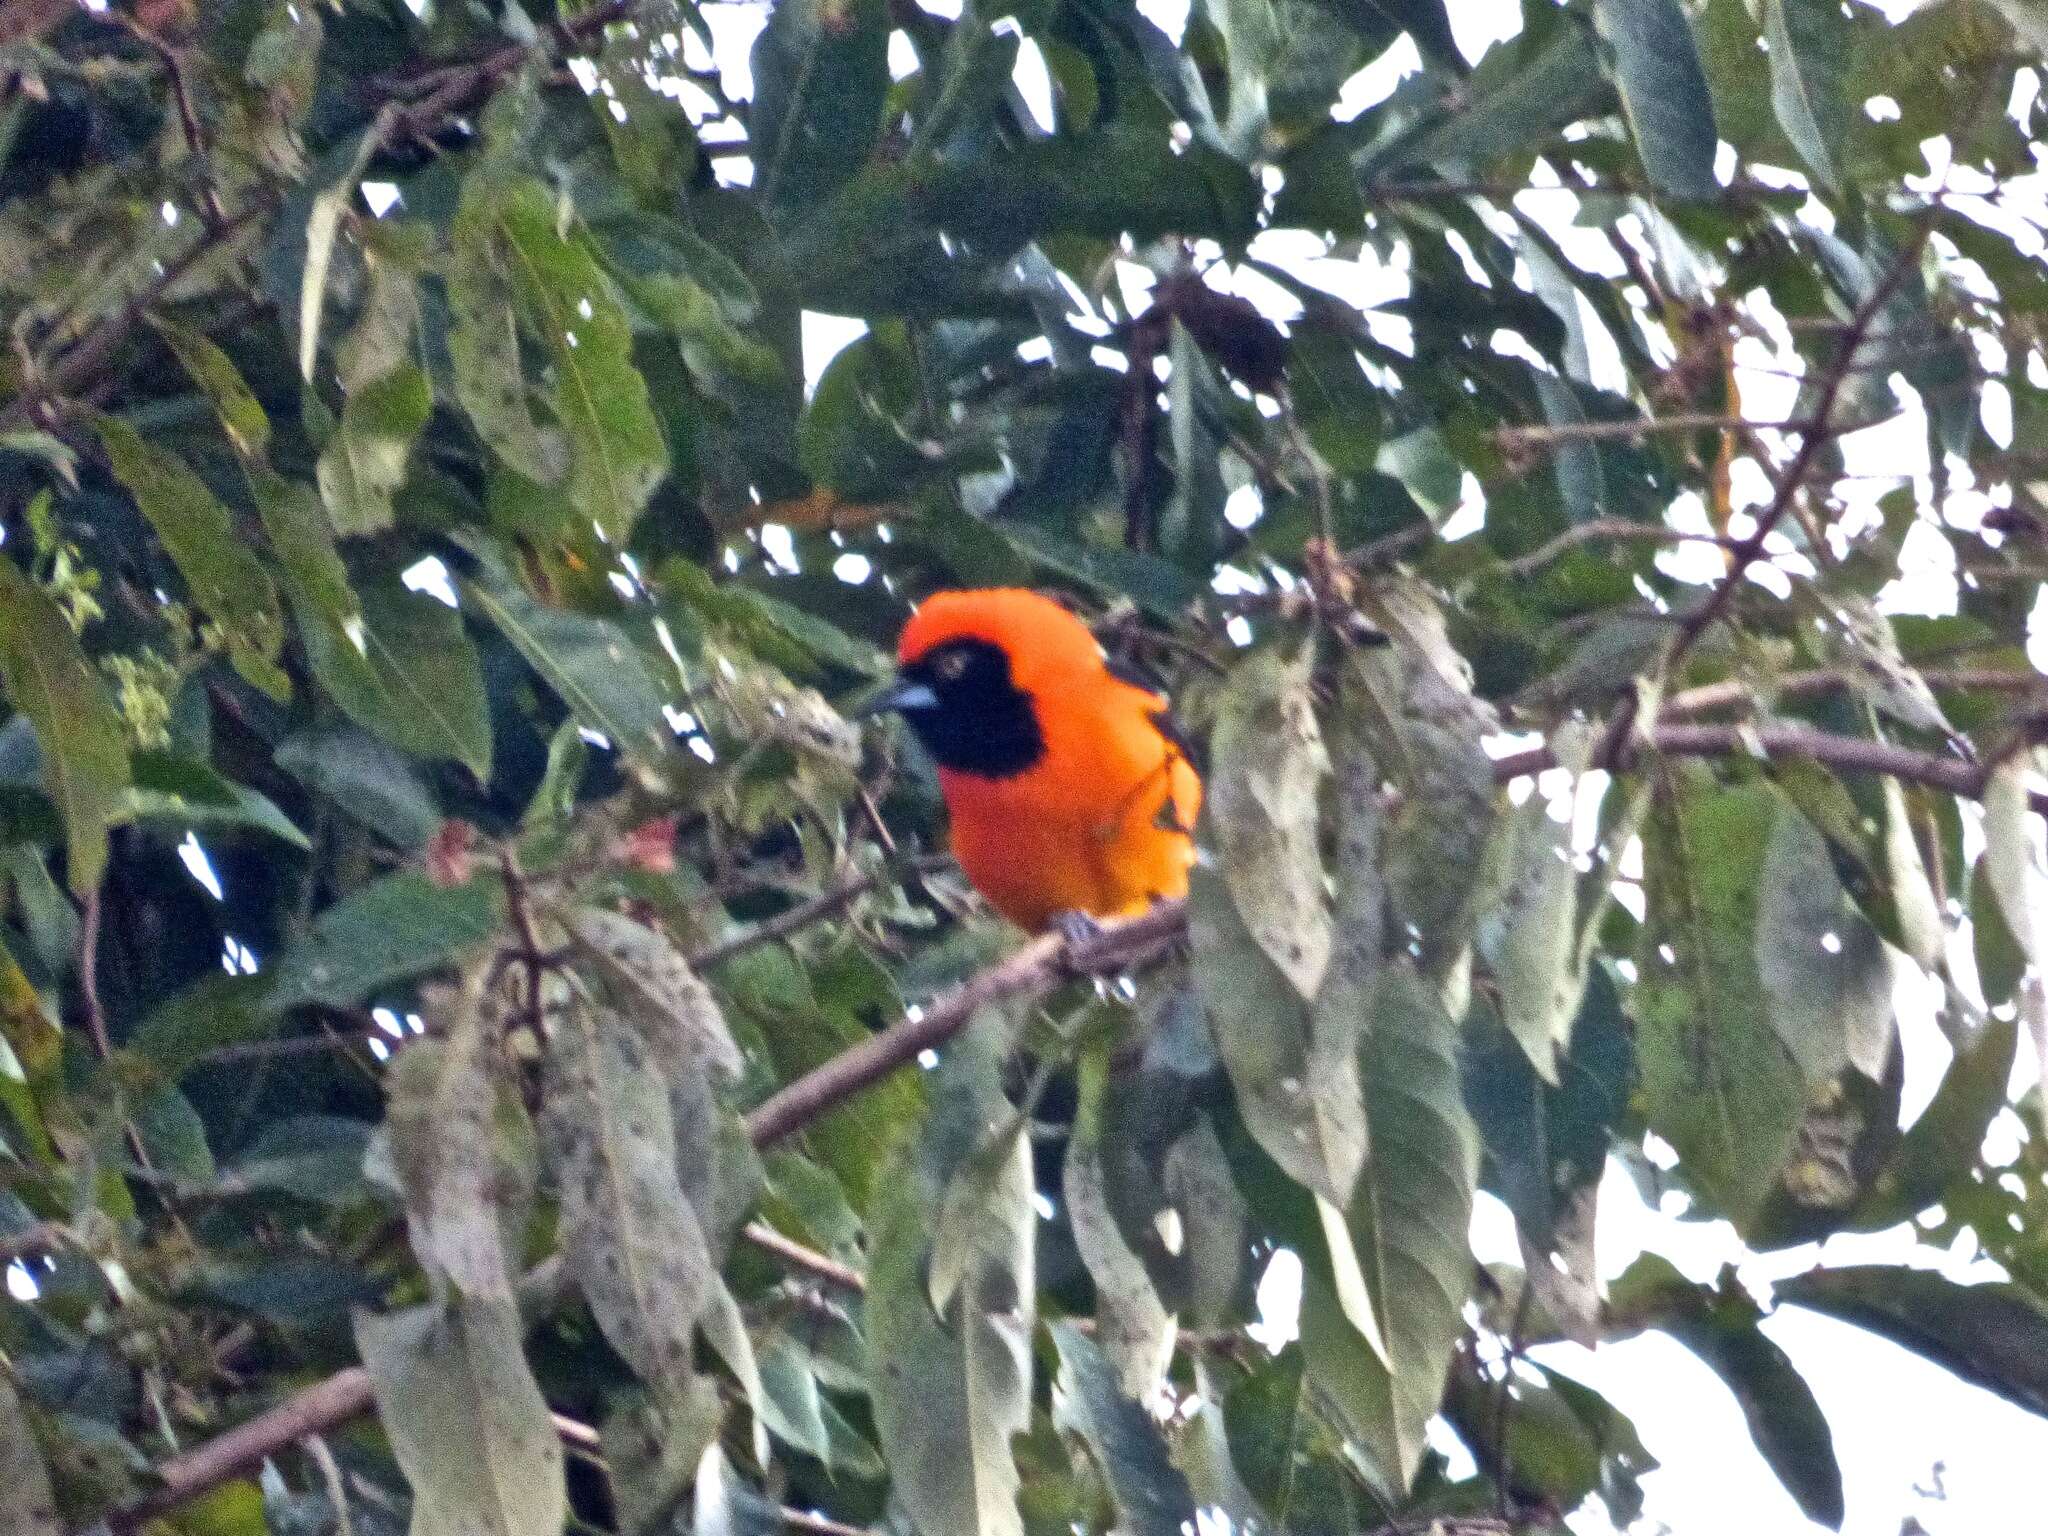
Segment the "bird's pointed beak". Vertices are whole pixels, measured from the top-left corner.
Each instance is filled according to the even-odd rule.
[[[908,712],[936,708],[939,701],[934,691],[926,684],[911,680],[899,679],[874,696],[855,711],[855,718],[868,718],[888,712]]]

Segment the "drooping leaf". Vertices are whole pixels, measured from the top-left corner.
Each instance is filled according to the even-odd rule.
[[[451,319],[447,340],[455,393],[483,442],[517,473],[536,483],[554,486],[567,474],[568,450],[558,429],[544,429],[536,418],[522,350],[517,301],[493,234],[494,181],[485,177],[466,183],[460,208],[451,228],[449,255],[443,273]]]
[[[1757,898],[1762,859],[1781,809],[1773,792],[1759,785],[1721,790],[1703,774],[1681,769],[1669,777],[1644,830],[1648,911],[1637,963],[1638,1056],[1650,1126],[1677,1148],[1688,1179],[1741,1227],[1759,1209],[1790,1152],[1805,1106],[1804,1076],[1760,1003],[1756,966]]]
[[[1983,875],[1997,901],[2007,929],[2020,951],[2037,973],[2048,971],[2048,898],[2044,898],[2044,874],[2034,854],[2034,843],[2028,824],[2030,806],[2025,781],[2030,762],[2026,754],[2001,764],[1992,774],[1985,790]]]
[[[1330,768],[1309,686],[1310,651],[1289,657],[1276,650],[1258,650],[1240,664],[1225,695],[1210,746],[1205,799],[1225,881],[1247,931],[1304,998],[1314,998],[1330,958],[1330,918],[1317,842],[1317,795]]]
[[[1138,1536],[1179,1536],[1196,1525],[1196,1507],[1187,1480],[1172,1460],[1165,1440],[1146,1408],[1123,1392],[1113,1369],[1094,1343],[1065,1321],[1052,1328],[1061,1363],[1066,1419],[1089,1444],[1110,1486],[1120,1517],[1119,1528]]]
[[[1476,942],[1499,987],[1500,1017],[1546,1083],[1557,1082],[1557,1057],[1569,1048],[1571,1026],[1586,981],[1579,946],[1578,878],[1570,823],[1553,819],[1542,795],[1535,793],[1505,818],[1499,832],[1504,880],[1496,908],[1481,917]],[[1575,774],[1585,772],[1592,744],[1589,731],[1567,727],[1552,735],[1560,766]]]
[[[1773,1285],[1779,1302],[1805,1306],[1874,1331],[2036,1414],[2048,1413],[2048,1312],[2025,1288],[2004,1281],[1961,1285],[1935,1272],[1878,1265],[1862,1265],[1813,1270]]]
[[[562,1203],[563,1253],[608,1339],[650,1385],[681,1390],[692,1373],[695,1330],[718,1278],[703,1230],[682,1189],[676,1162],[677,1135],[666,1080],[648,1056],[641,1034],[605,1005],[578,1000],[565,1009],[550,1043],[547,1145]]]
[[[1075,1244],[1095,1284],[1097,1339],[1125,1397],[1148,1402],[1166,1368],[1174,1340],[1174,1319],[1167,1311],[1139,1253],[1135,1252],[1119,1227],[1106,1190],[1102,1146],[1109,1067],[1105,1052],[1095,1051],[1083,1058],[1074,1133],[1065,1156],[1063,1193]]]
[[[63,1530],[43,1453],[31,1429],[24,1406],[9,1380],[0,1374],[0,1486],[6,1487],[10,1536],[59,1536]]]
[[[518,183],[503,191],[494,209],[504,268],[528,322],[552,357],[555,380],[549,403],[569,442],[570,460],[565,489],[570,500],[614,545],[622,545],[668,465],[668,454],[643,376],[633,364],[630,328],[607,278],[584,244],[560,231],[553,201],[537,184]]]
[[[269,444],[270,426],[267,414],[228,354],[205,333],[155,314],[150,321],[213,406],[230,441],[244,455],[260,456]]]
[[[1337,1206],[1349,1200],[1367,1144],[1356,1071],[1313,1058],[1311,1006],[1252,934],[1219,873],[1199,866],[1190,877],[1189,904],[1193,976],[1245,1124],[1267,1153],[1291,1176]]]
[[[921,1532],[978,1531],[987,1536],[1021,1536],[1018,1475],[1010,1440],[1029,1426],[1031,1319],[1035,1295],[1032,1190],[1027,1156],[1013,1156],[981,1215],[989,1231],[943,1318],[932,1310],[923,1270],[929,1258],[931,1213],[942,1203],[945,1188],[994,1120],[1008,1112],[988,1045],[973,1035],[955,1041],[940,1069],[938,1100],[919,1145],[907,1148],[877,1187],[866,1316],[874,1414],[896,1494]]]
[[[1883,1077],[1893,1038],[1892,968],[1884,941],[1851,902],[1837,875],[1824,840],[1803,816],[1780,813],[1773,822],[1760,876],[1756,917],[1756,962],[1765,1007],[1778,1037],[1800,1067],[1811,1089],[1831,1082],[1846,1065],[1853,1065],[1874,1081]]]
[[[0,687],[35,730],[41,757],[41,780],[63,822],[68,852],[67,881],[81,897],[97,887],[107,859],[107,826],[120,812],[131,775],[125,728],[97,673],[86,659],[60,609],[8,559],[0,558]]]
[[[755,43],[750,62],[757,90],[749,120],[757,161],[756,184],[767,207],[792,216],[816,209],[865,162],[881,130],[884,100],[889,85],[888,52],[889,20],[881,0],[798,0],[777,8]]]
[[[1717,146],[1713,102],[1686,12],[1677,0],[1597,0],[1593,11],[1600,30],[1614,51],[1616,78],[1625,112],[1643,162],[1658,190],[1681,199],[1712,199],[1720,192],[1713,168]]]
[[[455,995],[436,999],[433,1037],[410,1043],[399,1052],[388,1075],[386,1121],[392,1157],[405,1198],[412,1248],[422,1265],[468,1299],[510,1301],[511,1277],[498,1220],[500,1182],[494,1132],[494,1109],[499,1097],[498,1074],[492,1069],[498,1011],[488,1006],[485,973],[473,967]]]
[[[1358,1263],[1385,1353],[1370,1420],[1349,1424],[1392,1484],[1404,1487],[1414,1475],[1424,1448],[1424,1428],[1437,1409],[1452,1351],[1463,1334],[1462,1312],[1473,1269],[1466,1237],[1478,1169],[1478,1141],[1459,1092],[1456,1025],[1413,967],[1395,964],[1383,970],[1360,1048],[1370,1154],[1347,1214]],[[1337,1300],[1349,1318],[1357,1303],[1345,1295],[1340,1273]]]
[[[464,1300],[446,1308],[432,1304],[385,1316],[357,1315],[355,1337],[393,1454],[413,1491],[413,1536],[560,1536],[567,1513],[561,1445],[524,1354],[519,1315],[510,1301]]]
[[[1843,84],[1851,57],[1850,34],[1840,7],[1829,0],[1766,0],[1762,17],[1769,49],[1773,104],[1779,121],[1810,170],[1825,186],[1840,187],[1840,163],[1851,125],[1850,102]]]
[[[1722,1306],[1714,1312],[1670,1317],[1660,1325],[1708,1363],[1734,1394],[1758,1450],[1809,1519],[1839,1530],[1846,1514],[1843,1481],[1830,1427],[1805,1380],[1782,1349],[1759,1329],[1754,1313]]]

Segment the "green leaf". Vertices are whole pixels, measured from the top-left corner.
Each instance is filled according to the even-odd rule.
[[[1741,1409],[1756,1447],[1809,1519],[1839,1530],[1846,1514],[1842,1475],[1828,1423],[1806,1382],[1785,1352],[1759,1329],[1753,1309],[1732,1307],[1724,1303],[1713,1313],[1688,1314],[1664,1319],[1660,1326],[1702,1358],[1727,1385]]]
[[[1473,167],[1486,166],[1546,142],[1555,132],[1612,103],[1612,94],[1582,25],[1554,25],[1534,50],[1499,48],[1491,50],[1454,101],[1454,110],[1428,128],[1368,152],[1359,160],[1358,173],[1366,183],[1404,166],[1425,165],[1454,176]]]
[[[480,173],[466,180],[460,207],[450,231],[450,251],[443,272],[451,319],[447,339],[455,393],[481,439],[503,462],[531,482],[558,486],[568,470],[568,448],[557,429],[543,429],[535,417],[521,344],[517,300],[496,243],[494,225],[495,176]]]
[[[1476,944],[1498,984],[1500,1017],[1545,1083],[1558,1082],[1558,1056],[1569,1048],[1572,1023],[1584,991],[1586,974],[1579,942],[1578,883],[1570,821],[1553,820],[1544,796],[1532,792],[1520,807],[1507,811],[1497,832],[1503,880],[1497,904],[1480,918]],[[1589,729],[1568,724],[1551,735],[1560,766],[1576,776],[1585,772],[1593,743]]]
[[[425,373],[406,363],[353,390],[344,402],[339,428],[320,456],[317,468],[319,489],[337,533],[346,536],[372,534],[388,530],[394,522],[392,495],[405,481],[413,443],[432,415],[432,392]]]
[[[97,888],[107,860],[107,825],[121,814],[131,775],[125,728],[99,676],[85,656],[58,606],[8,559],[0,555],[0,687],[34,729],[40,750],[42,782],[62,819],[68,848],[67,875],[72,891],[82,897]]]
[[[1115,1372],[1096,1346],[1070,1323],[1060,1322],[1051,1330],[1060,1358],[1064,1410],[1057,1416],[1087,1441],[1107,1479],[1120,1516],[1118,1529],[1136,1536],[1179,1536],[1196,1528],[1196,1507],[1186,1479],[1171,1459],[1166,1443],[1149,1411],[1122,1391]]]
[[[1088,1051],[1080,1065],[1079,1100],[1064,1165],[1062,1191],[1075,1245],[1095,1284],[1097,1337],[1124,1396],[1142,1402],[1150,1401],[1169,1362],[1174,1340],[1174,1320],[1165,1308],[1140,1255],[1131,1246],[1117,1222],[1106,1185],[1103,1139],[1110,1066],[1105,1049]]]
[[[544,606],[493,565],[485,564],[461,584],[463,595],[481,610],[557,694],[584,726],[604,736],[616,749],[651,766],[658,765],[671,748],[672,739],[662,707],[663,698],[633,642],[620,628],[601,618]]]
[[[1851,1064],[1874,1082],[1883,1079],[1894,1033],[1892,965],[1884,942],[1848,897],[1823,838],[1803,816],[1781,812],[1772,824],[1756,899],[1756,962],[1765,1008],[1776,1033],[1800,1068],[1810,1089],[1822,1089]]]
[[[992,1047],[973,1032],[951,1044],[936,1076],[937,1103],[919,1145],[907,1148],[877,1186],[866,1315],[874,1417],[896,1496],[920,1531],[1023,1536],[1011,1439],[1029,1427],[1035,1228],[1028,1155],[1013,1158],[984,1210],[986,1240],[974,1244],[978,1257],[943,1317],[931,1310],[924,1273],[931,1249],[931,1220],[952,1177],[970,1156],[987,1125],[1008,1113]]]
[[[558,226],[555,202],[538,183],[518,182],[503,191],[495,206],[496,226],[506,271],[527,320],[551,356],[555,376],[549,399],[553,413],[567,435],[570,461],[565,489],[571,501],[615,545],[624,545],[643,507],[668,469],[668,455],[645,381],[633,363],[630,328],[608,280],[582,240],[566,236]]]
[[[1275,1528],[1299,1536],[1352,1536],[1365,1523],[1358,1509],[1358,1495],[1350,1470],[1343,1464],[1338,1436],[1322,1423],[1314,1409],[1315,1385],[1308,1380],[1302,1346],[1292,1343],[1272,1359],[1258,1362],[1250,1374],[1233,1384],[1224,1400],[1223,1415],[1231,1462]]]
[[[1252,935],[1218,872],[1198,866],[1190,876],[1189,907],[1193,975],[1246,1128],[1286,1174],[1336,1206],[1349,1200],[1367,1145],[1356,1068],[1317,1050],[1311,1007]]]
[[[163,824],[178,834],[195,827],[241,828],[261,831],[305,852],[312,846],[303,832],[265,795],[224,778],[207,765],[154,749],[134,753],[132,767],[134,782],[119,820]]]
[[[269,1008],[276,1013],[310,1002],[339,1007],[352,1006],[379,988],[443,966],[496,931],[501,917],[497,883],[480,879],[446,890],[435,885],[421,872],[409,870],[393,874],[355,891],[318,915],[307,934],[283,953],[273,973]]]
[[[572,937],[610,984],[615,1001],[633,1017],[644,1038],[655,1043],[663,1070],[672,1076],[707,1077],[727,1082],[739,1078],[745,1063],[713,995],[668,937],[656,929],[604,909],[587,907],[563,919]]]
[[[2048,1308],[2022,1287],[2003,1281],[1960,1285],[1932,1271],[1869,1265],[1816,1269],[1773,1284],[1778,1303],[1805,1306],[1880,1334],[2033,1413],[2048,1415]]]
[[[1642,1087],[1650,1126],[1677,1148],[1689,1182],[1742,1228],[1756,1215],[1789,1155],[1807,1102],[1802,1073],[1759,1002],[1757,904],[1762,866],[1781,809],[1776,793],[1761,784],[1721,790],[1703,773],[1683,768],[1670,774],[1655,801],[1644,835],[1647,914],[1636,961],[1640,975],[1635,994]]]
[[[1233,670],[1220,703],[1205,784],[1205,805],[1223,876],[1244,927],[1302,998],[1314,998],[1329,962],[1332,939],[1324,872],[1319,855],[1319,792],[1331,766],[1314,710],[1311,687],[1312,647],[1304,647],[1291,656],[1274,647],[1256,650]]]
[[[444,820],[436,798],[413,764],[382,742],[337,720],[287,736],[273,755],[277,766],[298,779],[309,791],[325,797],[364,828],[405,848],[424,847]]]
[[[194,605],[223,630],[235,666],[245,679],[281,701],[291,695],[289,678],[275,662],[285,633],[283,619],[268,571],[235,528],[229,512],[197,474],[179,459],[149,443],[126,421],[100,413],[92,419],[114,471],[153,526],[188,585]]]
[[[1778,120],[1810,170],[1822,185],[1839,191],[1841,179],[1839,158],[1849,140],[1852,118],[1845,82],[1851,57],[1851,33],[1837,0],[1765,0],[1763,17],[1772,82],[1772,99]]]
[[[355,1330],[359,1353],[371,1379],[384,1432],[413,1493],[412,1536],[560,1536],[568,1514],[561,1445],[523,1352],[519,1314],[510,1301],[463,1301],[447,1308],[430,1305],[382,1317],[358,1314]]]
[[[683,1396],[632,1391],[620,1393],[602,1427],[602,1447],[618,1509],[619,1530],[629,1536],[655,1531],[687,1495],[704,1451],[716,1440],[724,1409],[713,1379],[700,1373]]]
[[[43,1452],[31,1428],[26,1409],[6,1375],[0,1373],[0,1487],[6,1488],[10,1536],[60,1536],[65,1527],[60,1520]]]
[[[666,1079],[649,1054],[640,1032],[609,1007],[578,999],[559,1014],[549,1043],[547,1111],[544,1122],[549,1160],[562,1203],[562,1247],[570,1272],[608,1338],[645,1382],[663,1389],[683,1391],[692,1375],[695,1330],[709,1303],[717,1275],[705,1234],[678,1180],[677,1133]]]
[[[511,1300],[511,1273],[498,1219],[499,1193],[513,1181],[501,1179],[493,1123],[500,1085],[492,1064],[501,1023],[498,1009],[486,1006],[486,971],[472,967],[456,994],[430,993],[422,1001],[434,1033],[399,1050],[386,1076],[386,1121],[392,1160],[404,1196],[411,1245],[424,1270],[469,1300]]]
[[[327,161],[341,164],[340,173],[311,199],[306,229],[306,241],[298,297],[299,345],[298,360],[301,377],[309,384],[314,380],[329,268],[343,216],[356,193],[357,184],[382,142],[383,124],[377,122],[363,132],[346,160],[331,154]]]
[[[1686,12],[1678,0],[1595,0],[1594,13],[1599,30],[1614,50],[1616,80],[1629,126],[1651,180],[1660,191],[1677,199],[1714,200],[1721,192],[1713,170],[1717,147],[1713,102]]]
[[[1466,1237],[1478,1170],[1478,1141],[1459,1090],[1457,1027],[1429,986],[1407,965],[1391,965],[1382,970],[1359,1051],[1370,1153],[1346,1215],[1369,1306],[1387,1353],[1371,1419],[1348,1426],[1392,1483],[1405,1488],[1421,1463],[1425,1426],[1438,1409],[1447,1367],[1464,1330],[1462,1313],[1474,1268]],[[1347,1295],[1340,1257],[1337,1298],[1355,1328],[1357,1299]]]
[[[890,77],[887,58],[890,21],[882,0],[794,0],[776,7],[753,47],[750,63],[756,91],[749,115],[750,140],[755,146],[755,186],[765,207],[796,217],[820,206],[865,163],[880,133]]]
[[[319,502],[308,487],[260,469],[251,473],[252,489],[273,550],[279,561],[310,669],[349,718],[403,752],[461,762],[481,783],[490,780],[493,741],[480,664],[458,612],[428,594],[411,592],[389,578],[370,584],[360,595],[352,585]]]
[[[2048,974],[2048,905],[2043,896],[2043,872],[2034,854],[2034,841],[2029,828],[2030,803],[2026,782],[2034,754],[2021,754],[2000,764],[1993,772],[1984,792],[1984,851],[1981,869],[2015,944],[2037,974]]]
[[[209,399],[235,449],[246,456],[260,457],[267,448],[271,429],[267,414],[226,352],[202,332],[153,314],[149,321],[177,357],[182,366]]]

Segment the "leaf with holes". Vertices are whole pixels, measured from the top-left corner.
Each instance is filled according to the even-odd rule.
[[[558,225],[555,199],[536,183],[518,182],[504,190],[495,204],[496,229],[505,269],[524,316],[552,358],[554,378],[548,402],[568,438],[570,460],[565,489],[572,503],[615,545],[624,545],[639,515],[668,468],[668,456],[645,380],[633,363],[631,328],[609,281],[581,239],[565,234]]]

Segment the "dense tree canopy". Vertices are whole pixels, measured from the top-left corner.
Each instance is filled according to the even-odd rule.
[[[1843,1479],[1815,1396],[1758,1321],[1787,1300],[1881,1332],[2033,1411],[2048,1413],[2048,1130],[2039,1089],[2007,1103],[2048,954],[2038,855],[2048,691],[2025,650],[2043,568],[2048,291],[2034,133],[2046,27],[2030,0],[1934,0],[1899,22],[1858,0],[1523,0],[1521,33],[1468,61],[1443,0],[1199,0],[1176,37],[1123,0],[778,0],[735,90],[706,2],[15,0],[0,22],[0,1172],[0,1529],[296,1536],[891,1530],[937,1536],[1256,1530],[1332,1536],[1435,1515],[1551,1527],[1592,1499],[1627,1526],[1650,1462],[1626,1417],[1527,1348],[1666,1330],[1729,1381],[1763,1455],[1812,1518],[1840,1524]],[[1193,892],[1134,923],[1072,941],[1005,930],[950,865],[931,767],[893,724],[852,723],[912,602],[940,586],[1053,589],[1172,687],[1210,784]],[[1945,1243],[1967,1232],[2007,1278],[1975,1286],[1884,1264],[1814,1270],[1764,1298],[1647,1256],[1609,1286],[1593,1270],[1594,1195],[1611,1159],[1763,1250],[1913,1221]],[[1896,982],[1917,975],[1953,1061],[1907,1126]],[[1249,1336],[1257,1280],[1283,1249],[1301,1261],[1300,1339],[1274,1352]],[[1513,1211],[1525,1265],[1476,1264],[1466,1235],[1480,1189]],[[806,313],[866,326],[807,386]]]

